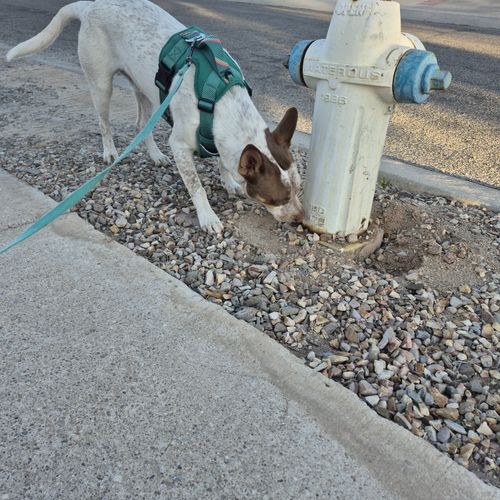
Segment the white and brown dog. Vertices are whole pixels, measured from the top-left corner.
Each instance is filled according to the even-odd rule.
[[[94,104],[98,114],[102,136],[104,161],[109,163],[118,156],[114,143],[109,120],[109,113],[113,76],[118,73],[125,75],[134,87],[138,105],[138,126],[143,127],[159,104],[159,94],[155,82],[159,54],[164,44],[173,35],[186,27],[158,6],[146,0],[97,0],[75,2],[62,8],[42,32],[10,50],[7,55],[7,61],[45,49],[54,42],[68,23],[77,18],[81,23],[78,45],[79,60],[88,81]],[[290,143],[297,124],[297,109],[290,108],[274,132],[270,131],[244,88],[235,85],[217,103],[214,111],[213,132],[216,146],[220,155],[220,173],[224,186],[230,194],[242,193],[263,204],[277,220],[285,222],[301,222],[305,213],[297,196],[300,185],[300,177],[290,151]],[[170,106],[174,124],[169,141],[177,166],[196,209],[200,226],[207,231],[220,233],[223,225],[211,207],[196,171],[193,154],[197,147],[196,134],[199,124],[199,114],[194,87],[194,67],[191,67]],[[151,135],[145,140],[148,153],[156,165],[164,165],[166,160]]]

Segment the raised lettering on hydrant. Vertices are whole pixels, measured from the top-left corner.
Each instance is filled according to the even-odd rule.
[[[380,163],[390,118],[397,103],[425,103],[431,90],[444,90],[451,84],[451,73],[440,71],[435,55],[427,51],[415,36],[401,33],[400,7],[398,3],[390,0],[338,0],[326,39],[313,41],[307,40],[297,43],[288,61],[289,72],[296,83],[316,90],[311,147],[305,185],[304,202],[307,226],[319,232],[357,234],[368,228]]]

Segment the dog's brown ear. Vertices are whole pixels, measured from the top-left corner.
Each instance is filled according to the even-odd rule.
[[[263,167],[263,159],[262,154],[258,148],[251,144],[246,146],[242,153],[240,160],[238,171],[240,175],[244,177],[248,182],[254,182],[257,178]]]
[[[293,107],[287,110],[283,118],[277,127],[272,133],[272,137],[278,145],[285,145],[290,146],[292,138],[297,126],[298,117],[298,113],[297,109]]]
[[[290,151],[291,140],[296,129],[298,118],[298,112],[296,108],[288,109],[283,118],[277,127],[272,133],[266,128],[266,140],[270,151],[274,158],[283,170],[288,170],[291,166],[293,162],[293,158]]]

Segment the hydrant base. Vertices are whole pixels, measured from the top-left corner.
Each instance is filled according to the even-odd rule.
[[[369,257],[379,249],[383,243],[384,231],[382,227],[378,226],[373,226],[372,229],[373,233],[369,239],[352,243],[347,243],[343,244],[337,243],[332,243],[320,241],[319,244],[327,247],[341,254],[346,255],[356,260],[363,260]]]

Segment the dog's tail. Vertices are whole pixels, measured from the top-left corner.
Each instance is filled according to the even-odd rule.
[[[91,1],[79,1],[67,5],[61,8],[46,28],[34,37],[12,48],[7,54],[6,59],[10,61],[16,58],[22,57],[46,49],[56,40],[63,30],[66,25],[73,20],[77,19],[81,20],[83,16],[93,2]]]

